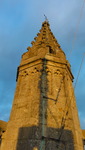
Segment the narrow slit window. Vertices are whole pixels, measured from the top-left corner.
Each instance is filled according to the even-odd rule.
[[[54,52],[50,46],[49,47],[49,53],[54,54]]]

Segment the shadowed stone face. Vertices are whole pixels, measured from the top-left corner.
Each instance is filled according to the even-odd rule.
[[[46,136],[44,137],[42,137],[42,127],[38,127],[34,126],[32,127],[28,127],[20,128],[19,133],[18,141],[17,146],[17,150],[20,150],[18,149],[22,150],[24,148],[26,149],[27,146],[27,150],[30,149],[28,150],[33,150],[35,148],[40,149],[41,143],[42,141],[45,141],[45,149],[50,149],[55,150],[57,148],[63,148],[64,150],[68,149],[70,150],[71,147],[71,150],[74,150],[73,143],[73,139],[71,131],[67,130],[64,130],[60,141],[59,137],[61,133],[61,130],[59,129],[49,128],[51,127],[47,128],[46,129]],[[27,140],[25,142],[24,137],[24,135]],[[44,147],[43,143],[42,143],[42,147]]]
[[[32,43],[32,47],[28,47],[29,51],[23,54],[21,62],[18,68],[17,79],[17,84],[13,104],[9,122],[8,123],[6,132],[3,138],[3,141],[1,146],[1,150],[57,150],[55,149],[62,150],[60,149],[67,150],[83,150],[82,139],[80,127],[76,105],[73,86],[72,87],[73,76],[71,72],[70,67],[65,55],[50,29],[49,24],[46,20],[42,25],[40,32]]]

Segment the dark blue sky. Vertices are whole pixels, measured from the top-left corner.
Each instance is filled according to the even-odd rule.
[[[21,55],[25,52],[27,47],[31,45],[30,44],[33,39],[36,35],[41,27],[41,25],[44,20],[44,14],[46,14],[48,18],[50,23],[51,29],[58,41],[70,62],[72,71],[75,78],[74,82],[74,84],[77,77],[79,69],[82,59],[83,55],[85,52],[85,7],[84,0],[42,0],[44,1],[39,0],[33,1],[35,0],[28,1],[30,0],[14,0],[16,1],[8,0],[0,0],[0,120],[8,120],[14,95],[14,93],[16,85],[16,75],[17,67],[20,63]],[[84,59],[75,91],[77,104],[78,108],[81,125],[82,128],[85,128],[85,59]],[[69,53],[72,49],[72,51],[69,59]],[[75,33],[76,31],[76,37],[75,35],[74,37]]]

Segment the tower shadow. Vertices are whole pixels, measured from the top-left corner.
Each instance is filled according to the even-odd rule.
[[[61,129],[56,129],[48,127],[46,129],[46,137],[42,137],[42,128],[37,126],[34,126],[30,127],[23,127],[19,129],[18,139],[17,142],[17,146],[16,150],[40,150],[42,149],[43,150],[43,144],[41,149],[40,149],[40,145],[42,140],[45,140],[45,143],[44,150],[57,150],[55,149],[60,150],[74,150],[74,144],[72,132],[68,130],[63,130],[63,132],[61,137],[59,140],[59,137],[61,133]]]

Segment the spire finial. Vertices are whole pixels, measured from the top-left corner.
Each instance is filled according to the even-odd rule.
[[[45,21],[48,22],[48,19],[46,15],[44,13]]]

